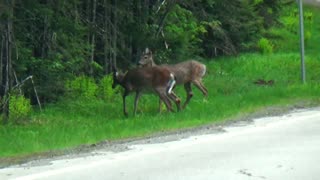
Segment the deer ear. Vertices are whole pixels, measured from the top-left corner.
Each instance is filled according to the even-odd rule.
[[[148,47],[146,48],[144,53],[147,54],[149,53],[149,48]]]

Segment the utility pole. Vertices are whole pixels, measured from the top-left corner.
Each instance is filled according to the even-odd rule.
[[[300,47],[301,63],[301,73],[302,83],[306,83],[306,77],[305,64],[304,53],[305,55],[304,42],[304,31],[303,14],[303,5],[302,0],[296,0],[298,1],[299,11],[299,17],[300,33]]]

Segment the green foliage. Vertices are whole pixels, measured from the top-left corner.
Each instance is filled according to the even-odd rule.
[[[287,6],[283,7],[283,11],[281,13],[280,24],[271,28],[267,31],[265,31],[264,37],[266,37],[273,42],[275,52],[298,52],[300,47],[299,46],[299,22],[298,9],[295,3]],[[319,36],[317,32],[320,27],[318,19],[313,17],[319,17],[320,15],[319,11],[316,7],[312,7],[306,6],[304,10],[304,27],[305,49],[308,53],[317,54],[318,51],[317,46],[318,42],[315,41]]]
[[[258,47],[263,54],[269,54],[273,52],[273,45],[269,40],[265,38],[261,38],[258,42]]]
[[[30,113],[32,112],[32,108],[31,105],[30,100],[26,98],[22,95],[15,94],[11,94],[10,96],[9,105],[9,121],[13,123],[24,123],[28,120],[29,120]]]
[[[80,76],[70,81],[67,81],[66,86],[67,92],[67,96],[73,98],[81,98],[88,99],[95,98],[97,94],[98,86],[95,82],[95,80],[91,77],[84,76]]]
[[[202,47],[204,51],[204,55],[210,57],[220,55],[232,55],[242,51],[247,51],[253,49],[255,43],[263,29],[262,17],[258,15],[254,8],[253,4],[247,1],[235,1],[237,0],[230,1],[216,0],[211,6],[207,6],[204,10],[201,8],[196,8],[197,11],[201,12],[205,11],[207,13],[205,15],[201,14],[197,14],[198,18],[205,27],[206,31],[201,38],[203,42]],[[197,4],[192,4],[192,6],[197,6]]]
[[[61,0],[52,1],[31,0],[13,1],[13,27],[14,45],[12,51],[13,67],[19,80],[33,74],[40,98],[47,103],[56,102],[66,92],[65,85],[67,80],[80,76],[92,76],[96,82],[106,74],[110,73],[110,65],[116,61],[117,65],[122,68],[132,67],[139,57],[142,49],[149,47],[154,51],[158,61],[172,63],[199,56],[211,57],[215,56],[236,54],[243,51],[255,50],[255,44],[261,36],[265,16],[276,21],[279,7],[278,1],[272,0],[232,0],[228,1],[222,0],[209,0],[167,1],[163,5],[158,1],[136,1],[132,0],[115,2],[116,1],[105,1],[101,2],[78,0],[67,1]],[[31,85],[26,85],[24,89],[28,97],[34,98]],[[1,16],[6,19],[8,9],[4,7]],[[3,32],[5,26],[5,20],[0,25],[0,31]],[[314,19],[311,13],[306,13],[306,18]]]
[[[100,80],[98,90],[99,97],[103,98],[101,99],[110,100],[112,98],[117,90],[113,89],[112,90],[112,86],[113,80],[112,75],[108,75],[106,76],[105,76]]]
[[[197,19],[193,16],[192,12],[178,5],[176,5],[173,9],[168,15],[166,20],[166,24],[164,29],[165,37],[166,42],[170,45],[169,48],[173,50],[171,51],[172,55],[171,55],[173,59],[180,59],[189,57],[194,54],[197,54],[199,50],[199,43],[201,43],[201,39],[199,38],[199,34],[203,33],[204,27],[197,23]]]
[[[256,11],[261,18],[262,16],[263,22],[263,26],[268,29],[269,28],[276,24],[278,20],[279,14],[281,12],[282,8],[282,2],[279,0],[248,0],[249,4],[253,5],[255,13]]]
[[[297,33],[298,31],[299,19],[297,17],[293,16],[288,16],[283,18],[282,17],[282,22],[285,28],[289,31],[293,33]]]

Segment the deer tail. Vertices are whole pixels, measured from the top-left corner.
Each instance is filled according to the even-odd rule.
[[[170,94],[171,94],[174,87],[176,83],[176,80],[174,79],[176,79],[174,75],[171,73],[170,74],[170,79],[168,84],[169,86],[167,93]]]
[[[202,67],[201,77],[203,77],[206,73],[206,65],[202,64],[203,68]]]

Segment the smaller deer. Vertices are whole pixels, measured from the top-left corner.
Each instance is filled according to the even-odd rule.
[[[191,87],[191,83],[195,85],[203,94],[204,96],[208,96],[208,91],[202,82],[202,79],[206,72],[206,66],[203,64],[197,61],[193,60],[189,60],[189,61],[182,62],[177,64],[169,65],[168,64],[157,66],[159,67],[165,67],[169,69],[169,71],[173,73],[176,78],[176,82],[179,86],[179,84],[183,84],[187,94],[187,98],[182,108],[184,109],[189,102],[193,95]],[[141,67],[157,67],[153,59],[153,56],[151,51],[147,48],[146,48],[141,57],[138,63]]]
[[[135,91],[136,93],[134,103],[134,116],[136,112],[139,99],[143,92],[152,92],[156,93],[159,97],[165,104],[168,111],[173,111],[170,99],[175,101],[178,111],[180,110],[180,99],[174,94],[173,90],[175,86],[176,82],[174,75],[166,68],[162,67],[148,67],[138,68],[132,69],[125,73],[118,72],[114,66],[113,69],[113,81],[112,88],[119,84],[124,88],[123,99],[123,111],[125,116],[129,116],[126,107],[126,96],[131,92]]]

